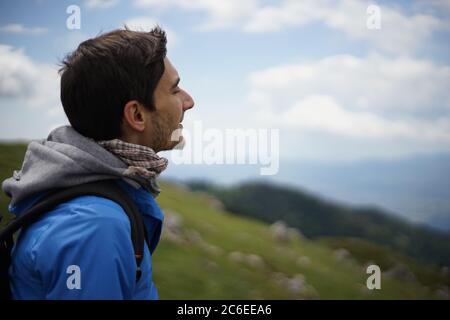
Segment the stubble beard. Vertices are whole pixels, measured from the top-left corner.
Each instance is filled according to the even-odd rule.
[[[170,120],[162,118],[158,115],[159,116],[154,117],[152,122],[154,130],[153,144],[155,152],[164,151],[175,149],[183,149],[185,142],[184,138],[182,135],[182,128],[176,128],[174,129],[170,127]]]

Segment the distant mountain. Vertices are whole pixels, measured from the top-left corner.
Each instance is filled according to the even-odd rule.
[[[281,159],[278,174],[271,176],[259,176],[259,165],[179,165],[171,164],[163,176],[185,181],[195,179],[207,179],[223,185],[230,185],[251,180],[267,181],[276,183],[287,184],[307,190],[327,199],[359,206],[375,206],[385,209],[390,213],[403,217],[410,221],[424,223],[438,229],[450,231],[450,154],[423,154],[388,160],[374,159],[345,162],[293,160],[289,161]]]
[[[221,200],[227,210],[235,213],[256,218],[269,223],[282,220],[291,226],[299,229],[307,238],[332,237],[353,237],[368,240],[391,248],[423,261],[434,263],[443,266],[450,266],[450,234],[438,231],[426,226],[409,222],[375,207],[352,207],[325,200],[319,197],[295,188],[260,182],[250,182],[230,187],[219,187],[200,181],[191,181],[188,185],[194,190],[200,190],[210,192]]]
[[[426,220],[427,224],[433,227],[434,228],[450,233],[450,218],[448,213],[440,213],[442,214],[436,213],[438,214],[433,214],[429,216]]]
[[[312,162],[284,163],[278,176],[274,177],[273,181],[306,187],[329,198],[356,205],[374,205],[385,209],[389,212],[400,216],[414,222],[420,222],[445,231],[450,231],[450,154],[422,154],[399,159],[385,160],[364,160],[348,163],[338,163],[332,164]]]

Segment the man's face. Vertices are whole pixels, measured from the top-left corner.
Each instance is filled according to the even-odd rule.
[[[146,116],[152,125],[146,127],[144,132],[150,141],[150,145],[156,152],[173,149],[178,143],[182,142],[183,137],[181,136],[182,122],[184,116],[184,112],[194,106],[194,102],[191,96],[185,91],[178,86],[180,79],[177,71],[167,57],[164,61],[165,66],[165,70],[154,92],[154,98],[155,110],[147,113]],[[174,142],[172,136],[178,137]],[[178,134],[172,134],[178,129]]]

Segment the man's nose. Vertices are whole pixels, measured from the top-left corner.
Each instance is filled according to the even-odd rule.
[[[195,103],[194,102],[193,98],[185,91],[184,90],[185,97],[184,95],[183,104],[183,111],[189,110],[189,109],[193,108]]]

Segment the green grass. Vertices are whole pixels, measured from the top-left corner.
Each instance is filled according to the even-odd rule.
[[[196,230],[204,241],[222,249],[220,254],[210,254],[194,243],[184,243],[174,244],[164,238],[154,256],[154,276],[162,298],[169,299],[185,298],[224,299],[284,299],[307,298],[312,295],[292,294],[273,280],[275,273],[282,273],[289,277],[299,274],[304,275],[306,282],[313,287],[321,299],[436,299],[431,290],[418,282],[411,283],[382,276],[382,289],[371,291],[365,289],[367,276],[362,262],[351,260],[338,261],[334,256],[332,247],[319,242],[297,239],[288,244],[278,244],[272,239],[267,225],[261,222],[217,210],[212,207],[208,198],[201,194],[186,191],[165,183],[161,185],[163,190],[158,200],[163,209],[176,212],[183,217],[183,225],[186,230]],[[238,251],[249,254],[257,254],[264,260],[266,268],[251,268],[244,264],[238,264],[228,260],[228,254],[233,251]],[[308,256],[311,264],[301,267],[295,262],[299,256]],[[211,261],[215,267],[210,267]]]
[[[409,257],[394,251],[390,248],[373,243],[362,239],[352,238],[346,238],[324,237],[318,242],[333,248],[343,248],[347,249],[358,263],[365,264],[370,262],[379,265],[382,270],[388,270],[400,264],[407,266],[421,283],[425,284],[434,290],[438,290],[443,285],[450,287],[450,277],[442,275],[439,267],[420,263]]]
[[[0,143],[0,181],[3,182],[7,178],[11,177],[13,170],[19,170],[21,167],[22,161],[26,150],[27,144],[5,143]],[[7,207],[9,203],[9,198],[2,192],[0,192],[0,211],[3,218],[0,222],[0,226],[4,226],[11,217],[11,215],[7,213]]]
[[[371,245],[352,246],[334,239],[315,241],[296,239],[284,244],[274,241],[269,231],[268,225],[256,220],[235,215],[218,209],[213,206],[210,198],[204,194],[192,192],[168,183],[161,183],[162,192],[157,201],[166,213],[175,212],[182,217],[181,241],[175,241],[168,238],[166,232],[153,256],[153,266],[154,280],[158,288],[161,299],[306,299],[310,298],[331,299],[435,299],[434,289],[439,287],[442,281],[433,268],[408,260],[412,270],[418,273],[419,282],[408,282],[382,276],[382,289],[370,291],[366,288],[367,275],[363,266],[367,260],[377,261],[383,269],[399,259],[393,252],[384,251],[376,246],[366,252]],[[0,144],[0,176],[2,180],[12,175],[12,170],[20,168],[26,145],[14,145]],[[302,292],[292,292],[275,279],[280,278],[292,277],[302,274],[307,284]],[[264,264],[255,266],[242,262],[232,261],[228,255],[233,251],[258,255]],[[333,253],[334,247],[346,247],[353,250],[354,259],[337,260]],[[3,193],[0,197],[2,212],[4,212],[9,200]],[[296,260],[303,255],[309,258],[309,264],[299,265]],[[388,258],[380,259],[387,254]]]

